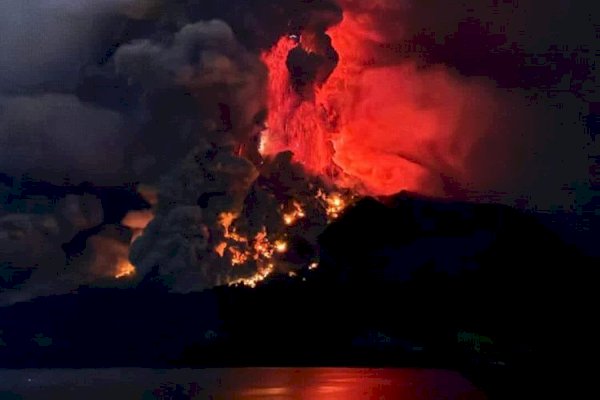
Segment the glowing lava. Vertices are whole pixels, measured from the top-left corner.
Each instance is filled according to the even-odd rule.
[[[258,270],[254,275],[247,278],[237,279],[229,284],[234,285],[241,284],[253,287],[259,282],[263,280],[275,270],[275,265],[271,260],[275,253],[282,254],[288,251],[288,245],[286,241],[279,239],[272,242],[269,238],[265,226],[251,239],[237,232],[234,222],[238,218],[237,214],[230,212],[223,212],[219,218],[219,222],[223,228],[225,241],[219,243],[213,250],[221,257],[228,259],[232,267],[241,266],[251,262],[255,263]]]
[[[343,210],[346,208],[354,196],[345,196],[339,193],[334,193],[328,194],[319,189],[317,195],[317,199],[321,200],[324,204],[329,221],[331,221],[338,218]]]
[[[305,213],[302,206],[299,202],[295,201],[293,201],[292,206],[293,206],[293,210],[291,212],[283,214],[283,220],[286,226],[287,225],[292,225],[298,220],[305,217]]]
[[[274,264],[268,264],[266,267],[262,268],[254,275],[252,277],[239,279],[230,283],[230,286],[237,285],[241,285],[248,286],[252,288],[256,287],[257,284],[265,279],[273,272],[275,268]]]
[[[126,277],[135,274],[135,267],[126,259],[122,258],[118,260],[117,266],[117,270],[115,274],[115,278],[118,279]]]
[[[272,156],[283,151],[292,151],[295,159],[310,173],[321,177],[340,188],[347,188],[363,194],[388,195],[405,190],[437,195],[441,189],[440,180],[441,175],[463,178],[467,175],[465,164],[473,146],[481,132],[482,120],[471,112],[479,104],[488,104],[479,86],[458,79],[442,67],[418,68],[414,63],[399,59],[397,53],[395,62],[378,60],[378,51],[385,47],[385,38],[380,37],[376,18],[366,14],[345,11],[343,21],[326,32],[339,58],[336,68],[324,82],[314,81],[308,93],[295,90],[287,63],[291,52],[302,51],[306,54],[327,57],[329,51],[312,44],[313,32],[303,32],[299,41],[285,35],[270,51],[263,54],[262,58],[269,71],[267,129],[262,133],[260,150],[263,156]]]

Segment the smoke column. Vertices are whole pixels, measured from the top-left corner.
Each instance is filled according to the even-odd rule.
[[[363,194],[387,195],[407,190],[430,194],[441,194],[441,177],[445,175],[463,182],[469,179],[467,160],[474,144],[488,127],[481,115],[488,115],[495,104],[481,84],[458,79],[440,65],[423,69],[408,60],[382,60],[377,48],[387,40],[379,30],[380,21],[372,10],[345,10],[342,22],[327,28],[326,33],[311,31],[310,25],[296,36],[284,37],[262,57],[270,71],[268,128],[263,134],[261,152],[268,156],[284,150],[293,151],[295,160],[312,173],[327,177],[336,185],[353,189]],[[312,59],[321,59],[326,73],[318,70],[308,82],[296,83],[296,70],[306,71]],[[299,62],[297,53],[305,53],[305,58]],[[322,34],[327,40],[315,40]],[[333,69],[326,68],[328,63],[334,65]]]
[[[583,54],[597,54],[596,32],[586,25],[561,37],[549,34],[564,23],[587,20],[593,13],[588,7],[559,1],[481,2],[471,0],[452,6],[440,1],[270,0],[220,2],[216,1],[109,0],[78,2],[59,0],[40,3],[9,0],[0,16],[0,66],[5,73],[0,78],[0,195],[7,206],[0,215],[2,265],[26,278],[11,280],[2,301],[74,290],[79,284],[109,286],[157,285],[172,291],[187,292],[223,284],[243,283],[253,285],[273,272],[291,273],[316,263],[316,236],[358,195],[390,195],[403,190],[444,197],[513,203],[520,198],[531,208],[563,207],[581,212],[594,197],[589,171],[596,170],[597,141],[593,141],[594,129],[584,134],[582,121],[593,121],[598,78]],[[147,200],[151,208],[128,210],[120,218],[102,197],[107,185]],[[94,231],[79,257],[67,261],[60,247],[85,230]],[[23,188],[31,182],[52,183],[69,194],[27,196]],[[566,56],[552,47],[571,49]]]

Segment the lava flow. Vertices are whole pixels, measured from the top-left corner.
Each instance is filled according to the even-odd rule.
[[[299,201],[294,200],[288,205],[281,205],[280,210],[276,210],[281,220],[282,231],[271,236],[264,225],[254,237],[250,237],[239,232],[235,224],[239,218],[238,214],[231,212],[224,212],[219,215],[219,223],[223,231],[223,240],[214,247],[214,251],[219,257],[228,261],[232,268],[241,268],[249,264],[254,264],[257,272],[245,278],[234,279],[228,284],[233,285],[241,284],[252,287],[276,271],[278,262],[283,258],[290,248],[288,240],[290,232],[307,217],[304,207]],[[327,216],[327,221],[331,221],[337,218],[351,199],[337,193],[327,194],[318,188],[314,201]],[[317,263],[313,262],[307,268],[312,269],[317,268]],[[290,275],[295,273],[291,270]]]

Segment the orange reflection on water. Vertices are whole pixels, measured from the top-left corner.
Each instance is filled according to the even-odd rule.
[[[245,371],[243,380],[253,381],[252,386],[230,393],[237,399],[306,399],[349,400],[378,399],[428,400],[439,399],[484,400],[486,396],[456,372],[435,370],[401,369],[332,368],[273,368],[271,369],[252,369]],[[218,393],[215,398],[221,398]]]
[[[16,398],[37,399],[59,398],[64,399],[146,399],[199,399],[228,400],[233,399],[250,400],[265,399],[269,400],[298,399],[321,400],[432,400],[442,399],[451,400],[485,400],[486,396],[457,372],[425,369],[313,368],[217,368],[195,369],[169,369],[165,370],[134,368],[116,368],[112,369],[52,369],[0,370],[0,393],[12,392]]]

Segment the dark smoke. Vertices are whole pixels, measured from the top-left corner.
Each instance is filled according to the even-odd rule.
[[[364,13],[366,23],[378,29],[365,32],[380,65],[397,65],[408,60],[419,65],[442,64],[458,79],[474,80],[493,95],[494,107],[478,117],[492,126],[475,145],[470,162],[473,173],[463,182],[455,176],[445,177],[450,196],[491,197],[507,203],[526,196],[530,207],[583,209],[595,197],[588,170],[596,165],[597,145],[583,130],[592,105],[597,103],[597,73],[590,68],[599,43],[592,23],[597,11],[593,5],[556,1],[482,2],[473,0],[454,5],[439,1],[286,0],[181,1],[151,0],[4,0],[0,8],[0,192],[3,208],[0,212],[1,302],[8,302],[67,291],[105,279],[105,264],[122,255],[132,234],[114,220],[90,240],[81,258],[68,265],[61,246],[80,231],[96,226],[107,212],[96,194],[79,192],[57,197],[51,193],[26,199],[19,196],[25,182],[40,181],[71,187],[88,180],[93,185],[131,187],[141,183],[159,190],[156,218],[133,247],[130,255],[139,272],[134,283],[156,282],[175,291],[197,290],[250,274],[255,266],[233,269],[212,251],[225,234],[217,219],[223,211],[239,212],[238,229],[252,236],[265,226],[275,235],[286,233],[297,246],[279,263],[296,267],[313,259],[315,238],[326,221],[322,204],[312,201],[321,182],[311,181],[287,154],[263,162],[256,152],[256,139],[265,115],[265,68],[259,61],[260,52],[270,48],[282,35],[297,34],[310,38],[314,53],[299,49],[287,61],[299,92],[326,80],[338,61],[325,30],[342,19],[342,9]],[[289,229],[281,225],[281,214],[293,199],[303,203],[307,216],[303,223]]]

